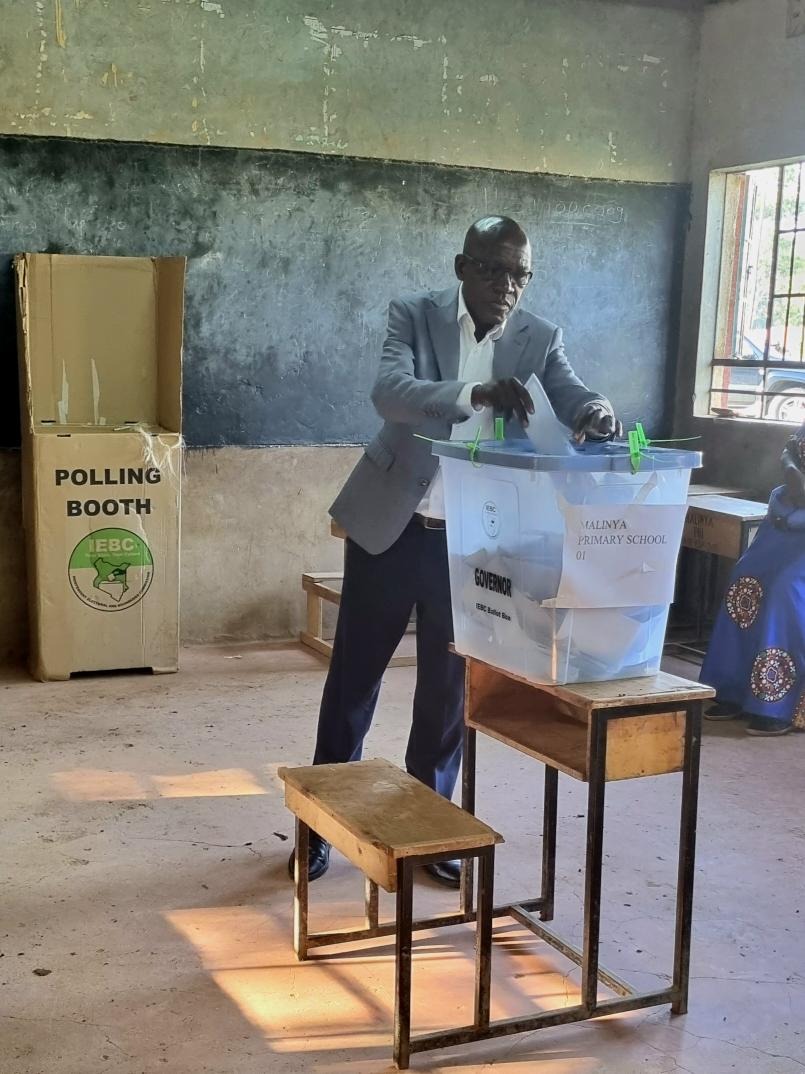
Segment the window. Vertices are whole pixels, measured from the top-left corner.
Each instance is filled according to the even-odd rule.
[[[715,415],[747,417],[795,423],[805,421],[805,175],[805,160],[792,163],[724,174],[720,266],[708,412]]]

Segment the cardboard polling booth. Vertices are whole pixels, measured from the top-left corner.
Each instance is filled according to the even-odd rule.
[[[143,667],[174,672],[178,666],[179,621],[179,551],[182,444],[181,435],[181,369],[185,259],[179,258],[90,257],[25,254],[15,257],[23,437],[23,513],[28,565],[31,667],[37,679],[65,679],[75,672]]]
[[[535,683],[556,684],[648,675],[659,670],[692,469],[702,464],[699,453],[652,448],[643,453],[638,471],[633,473],[628,448],[618,444],[586,445],[564,455],[538,454],[527,441],[482,444],[471,459],[466,445],[455,442],[434,444],[443,472],[455,641],[458,651],[519,675]]]

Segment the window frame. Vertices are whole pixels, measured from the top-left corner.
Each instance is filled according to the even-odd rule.
[[[790,389],[795,399],[805,394],[805,323],[800,327],[799,358],[771,358],[775,300],[787,300],[783,352],[787,353],[789,321],[793,302],[801,302],[805,322],[805,290],[794,291],[794,267],[798,235],[805,236],[805,156],[711,171],[708,188],[693,417],[789,426],[801,424],[799,418],[786,419],[769,414],[769,400],[786,395],[786,389],[776,392],[767,390],[769,371],[796,369],[802,373],[803,390]],[[751,172],[777,170],[777,190],[774,214],[765,327],[752,330],[764,335],[763,358],[736,357],[735,336],[747,337],[738,313],[746,296],[743,289],[742,270],[745,266],[747,231],[752,215],[746,211]],[[799,164],[794,219],[791,227],[781,228],[786,167]],[[718,370],[759,370],[760,388],[741,388],[717,383]],[[781,237],[791,235],[791,249],[787,291],[777,291]],[[714,401],[720,396],[744,396],[757,403],[757,414],[719,408]],[[732,357],[719,357],[731,351]]]

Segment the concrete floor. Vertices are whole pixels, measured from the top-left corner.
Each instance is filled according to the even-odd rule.
[[[292,829],[276,776],[277,766],[309,761],[323,674],[321,662],[297,649],[249,647],[189,649],[177,677],[114,676],[43,685],[14,670],[0,678],[3,837],[0,879],[0,1074],[201,1074],[285,1074],[307,1071],[357,1073],[390,1071],[392,948],[382,941],[298,966],[290,946],[291,890],[285,873]],[[513,1074],[672,1074],[788,1074],[805,1069],[804,736],[757,742],[732,725],[708,726],[704,743],[691,1012],[679,1019],[662,1009],[415,1057],[412,1070],[477,1072],[498,1063]],[[665,982],[670,968],[679,776],[609,786],[603,964],[646,988]],[[536,883],[540,766],[490,741],[480,745],[479,813],[507,837],[499,853],[498,899],[532,892]],[[509,1016],[541,1006],[576,1002],[579,974],[527,933],[505,920],[495,928],[493,1017]],[[416,1029],[463,1024],[471,1019],[472,930],[459,928],[421,937],[414,972]],[[585,787],[561,777],[557,927],[579,936]],[[367,754],[401,761],[414,675],[412,668],[390,671]],[[345,925],[360,912],[361,885],[357,873],[336,854],[329,875],[313,887],[313,925]],[[422,877],[416,888],[417,910],[452,909],[455,897]]]

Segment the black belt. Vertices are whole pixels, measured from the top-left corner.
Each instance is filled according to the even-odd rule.
[[[428,517],[418,513],[413,514],[413,521],[424,528],[428,530],[444,531],[446,527],[445,520]]]

